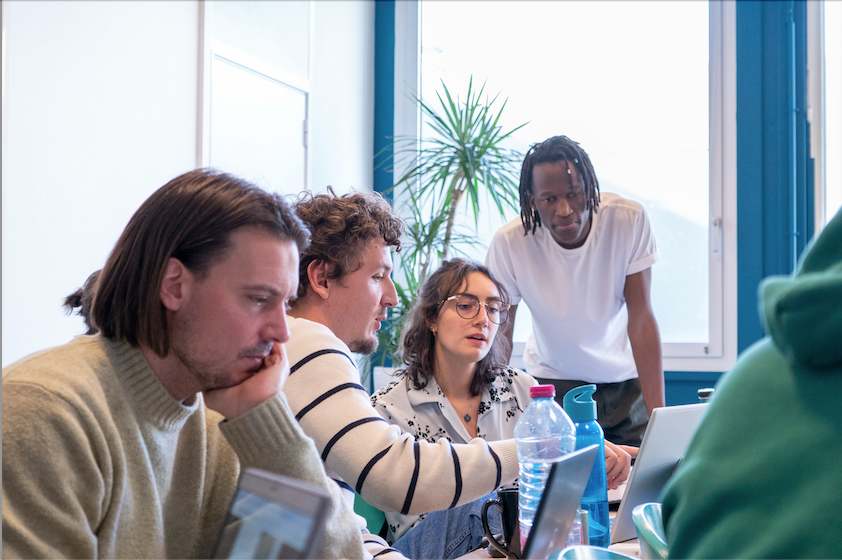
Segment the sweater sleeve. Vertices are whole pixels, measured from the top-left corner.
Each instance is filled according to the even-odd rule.
[[[226,439],[239,457],[242,468],[255,467],[312,483],[326,491],[331,498],[326,521],[326,526],[321,543],[321,549],[315,556],[319,558],[364,558],[364,553],[360,529],[355,515],[344,503],[339,486],[328,478],[312,441],[304,434],[294,418],[284,397],[280,395],[265,402],[243,415],[220,423],[220,428]]]
[[[3,383],[3,507],[3,556],[14,558],[94,558],[98,556],[96,529],[102,517],[110,486],[103,473],[110,473],[110,461],[104,436],[79,412],[62,399],[38,386],[25,383]]]
[[[301,358],[301,347],[297,349],[298,358],[284,389],[289,399],[291,408],[307,434],[312,437],[328,470],[339,475],[369,502],[382,510],[403,513],[419,513],[450,508],[484,496],[502,484],[512,483],[517,474],[516,448],[513,440],[492,442],[476,439],[467,444],[455,445],[444,439],[431,443],[416,439],[396,426],[390,425],[373,408],[368,394],[359,382],[359,374],[350,357],[325,338],[323,347],[308,345],[309,351]]]

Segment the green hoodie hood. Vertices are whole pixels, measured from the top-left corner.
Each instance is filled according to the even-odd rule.
[[[794,275],[789,277],[771,277],[763,281],[760,287],[760,308],[766,331],[771,337],[777,347],[791,364],[818,370],[833,368],[837,371],[842,363],[842,209],[806,249]]]

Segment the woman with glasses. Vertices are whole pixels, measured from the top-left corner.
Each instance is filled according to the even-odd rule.
[[[510,367],[504,362],[506,338],[497,336],[499,328],[507,321],[509,305],[505,290],[484,266],[461,259],[452,259],[443,263],[424,284],[404,331],[403,346],[404,367],[396,372],[397,380],[374,395],[371,401],[383,418],[422,439],[433,442],[445,437],[455,443],[466,443],[476,437],[492,440],[512,438],[515,424],[529,403],[529,388],[537,383],[533,377]],[[478,513],[485,498],[458,508],[416,516],[386,513],[393,546],[410,558],[453,558],[478,547],[482,538],[482,529]],[[628,455],[610,446],[607,452],[609,477],[617,485],[628,475]]]

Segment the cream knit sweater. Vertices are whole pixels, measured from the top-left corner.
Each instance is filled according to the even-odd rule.
[[[28,357],[3,371],[3,553],[4,557],[139,558],[177,558],[208,557],[212,552],[242,465],[261,468],[317,484],[333,496],[320,557],[363,558],[361,534],[353,515],[343,503],[337,485],[328,479],[312,441],[303,434],[282,396],[269,400],[239,417],[226,421],[203,405],[201,394],[190,407],[174,400],[155,377],[140,351],[125,344],[108,341],[99,336],[81,336],[65,345]]]

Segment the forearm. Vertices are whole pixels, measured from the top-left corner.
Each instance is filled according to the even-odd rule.
[[[507,364],[510,362],[513,351],[513,334],[516,315],[518,306],[516,305],[511,305],[509,309],[509,313],[507,321],[501,328],[497,336],[502,336],[505,340],[503,362]]]
[[[223,433],[238,456],[242,467],[257,467],[311,483],[321,487],[331,498],[326,525],[330,528],[323,540],[319,557],[360,558],[364,555],[360,530],[356,517],[343,501],[338,485],[328,478],[312,440],[306,436],[296,421],[283,395],[264,403],[242,416],[219,425]]]
[[[483,496],[500,485],[512,482],[517,475],[516,449],[512,440],[487,443],[481,440],[463,445],[451,445],[445,438],[435,443],[419,440],[394,425],[389,425],[372,405],[367,393],[353,382],[358,374],[345,359],[334,355],[325,355],[308,363],[291,376],[284,389],[304,431],[313,439],[329,471],[338,475],[373,505],[385,511],[418,513],[448,508]]]
[[[237,455],[242,468],[253,467],[280,473],[318,484],[325,480],[323,466],[312,442],[302,430],[296,421],[285,399],[282,395],[265,402],[239,417],[221,422],[219,426],[224,436]]]
[[[512,482],[517,474],[516,449],[513,440],[490,442],[475,440],[468,444],[455,445],[443,438],[434,443],[418,439],[394,426],[381,421],[363,423],[335,439],[344,427],[368,418],[375,412],[371,407],[364,409],[361,402],[346,402],[337,410],[313,410],[301,421],[324,455],[327,442],[336,441],[325,457],[326,466],[348,483],[369,502],[382,510],[405,513],[419,513],[443,509],[471,501],[487,494],[500,485]]]
[[[665,406],[664,380],[662,360],[661,342],[658,328],[654,318],[642,321],[637,325],[630,325],[629,334],[632,350],[644,400],[650,415],[654,408]]]

